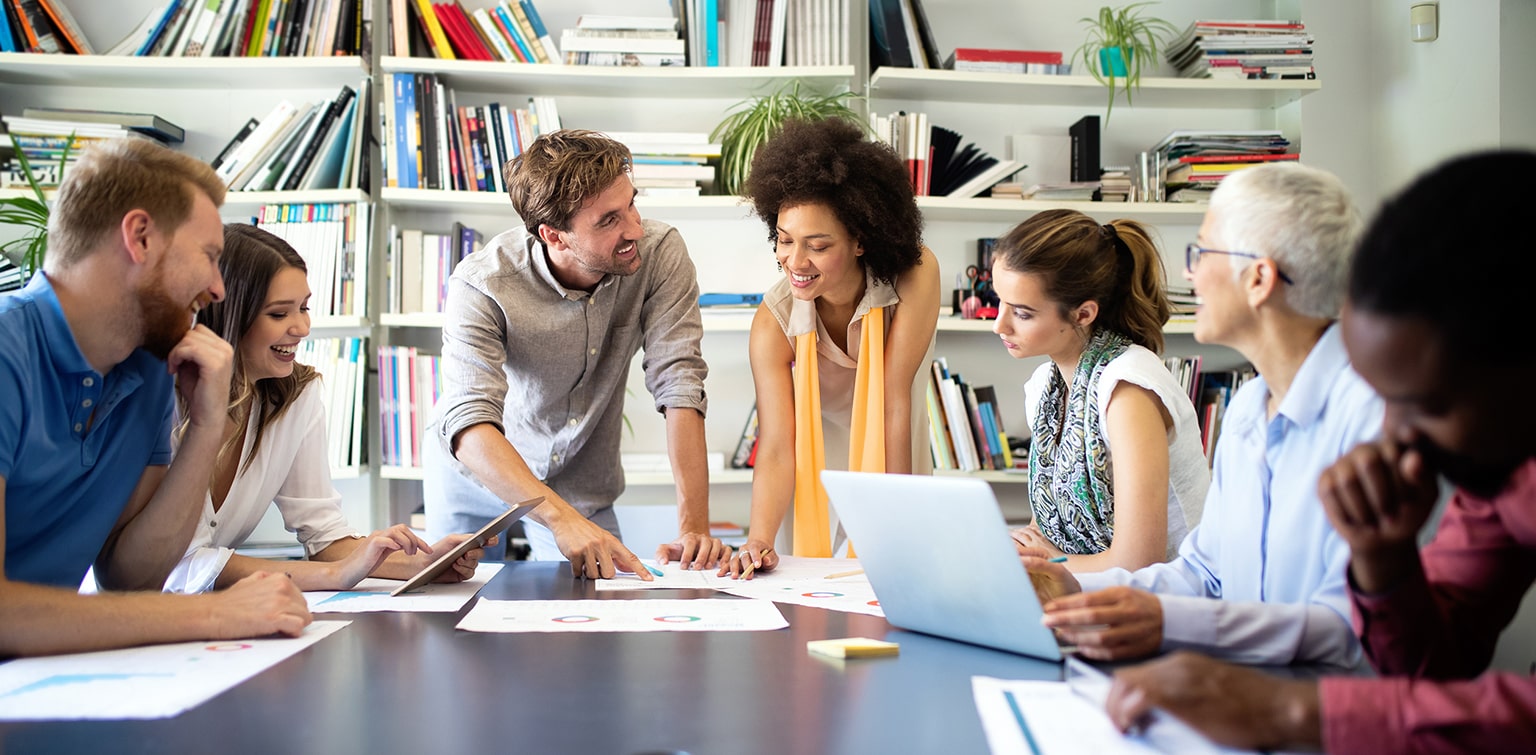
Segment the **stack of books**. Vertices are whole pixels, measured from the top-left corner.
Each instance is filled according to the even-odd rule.
[[[306,2],[271,2],[267,0],[173,0],[156,5],[127,36],[105,53],[111,55],[185,57],[242,56],[255,57],[361,55],[368,32],[363,6],[368,0],[310,0]]]
[[[364,184],[363,134],[366,130],[366,115],[358,116],[359,98],[351,87],[343,85],[336,97],[330,100],[296,106],[284,99],[260,120],[250,119],[211,163],[217,173],[233,191],[309,190],[355,188]]]
[[[578,18],[576,28],[562,30],[560,45],[567,64],[606,66],[683,66],[687,64],[687,51],[684,39],[679,36],[677,18],[669,16],[621,16],[585,14]]]
[[[962,72],[988,72],[1066,75],[1071,73],[1071,63],[1063,63],[1063,53],[1059,51],[1041,51],[971,48],[958,48],[944,61],[943,68]]]
[[[922,69],[938,69],[943,67],[928,19],[921,0],[869,0],[869,49],[871,70],[880,67],[902,67]]]
[[[312,293],[309,305],[312,315],[317,318],[364,318],[368,312],[369,261],[371,244],[371,205],[365,202],[266,205],[250,219],[251,223],[285,240],[305,259],[308,270],[307,277]]]
[[[1167,59],[1184,77],[1201,78],[1270,79],[1316,79],[1313,63],[1313,37],[1306,33],[1304,24],[1298,20],[1195,20],[1182,34],[1167,45]]]
[[[1099,192],[1101,184],[1097,180],[1087,182],[1063,182],[1034,184],[1023,191],[1023,198],[1027,200],[1048,201],[1093,201],[1095,196]]]
[[[1103,169],[1100,178],[1100,189],[1098,201],[1107,202],[1124,202],[1131,201],[1132,185],[1131,168],[1127,166],[1108,166]]]
[[[480,247],[483,236],[477,231],[456,221],[448,233],[391,227],[385,274],[386,278],[384,311],[406,314],[443,312],[446,301],[448,281],[457,264]]]
[[[435,74],[384,73],[391,104],[385,106],[381,146],[386,186],[398,188],[501,192],[506,190],[502,169],[506,162],[521,154],[539,135],[560,129],[560,117],[553,97],[530,96],[527,109],[518,109],[495,102],[480,106],[457,106],[454,92],[444,86]]]
[[[423,458],[421,446],[423,430],[429,422],[432,409],[442,392],[441,357],[419,353],[415,347],[399,346],[380,346],[377,351],[379,383],[380,436],[382,441],[381,462],[387,466],[421,467]]]
[[[640,195],[656,197],[676,197],[699,196],[705,187],[712,184],[715,178],[715,166],[708,163],[720,157],[722,144],[708,142],[708,135],[701,132],[607,132],[610,137],[626,145],[632,153],[632,177]]]
[[[24,108],[22,116],[3,116],[9,134],[5,147],[14,146],[27,160],[40,186],[56,186],[67,168],[75,163],[81,150],[95,142],[117,138],[146,138],[166,145],[183,141],[185,133],[182,128],[156,115],[102,111],[34,108]],[[11,156],[0,171],[0,186],[24,186],[28,183],[18,159]]]
[[[1195,315],[1200,301],[1192,288],[1169,285],[1166,290],[1170,306],[1170,317],[1166,326],[1193,326],[1195,322]]]
[[[502,0],[488,7],[467,11],[459,1],[434,3],[427,0],[390,0],[390,21],[391,45],[396,55],[405,56],[536,64],[541,63],[562,63],[561,57],[532,0]]]
[[[1218,183],[1233,171],[1270,162],[1297,160],[1299,155],[1288,152],[1291,143],[1277,130],[1224,131],[1220,130],[1175,130],[1153,148],[1161,168],[1161,180],[1166,193],[1166,202],[1206,202]]]
[[[672,0],[671,4],[679,19],[683,37],[687,42],[689,66],[769,67],[790,66],[846,65],[851,61],[847,39],[848,0]]]

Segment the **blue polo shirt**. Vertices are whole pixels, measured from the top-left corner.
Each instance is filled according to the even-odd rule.
[[[76,343],[51,283],[39,273],[23,290],[0,296],[0,477],[4,477],[5,574],[8,579],[72,588],[78,586],[114,527],[147,465],[168,465],[172,455],[170,440],[174,408],[173,383],[165,363],[139,348],[103,377],[89,365]]]

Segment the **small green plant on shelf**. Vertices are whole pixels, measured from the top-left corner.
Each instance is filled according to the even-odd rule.
[[[26,180],[32,196],[0,198],[0,224],[22,228],[22,235],[0,245],[0,252],[7,262],[20,268],[20,282],[23,286],[42,266],[47,249],[49,208],[42,181],[34,170],[23,149],[11,134],[10,138],[16,159]],[[66,166],[74,137],[72,133],[66,141],[57,165]],[[57,178],[62,179],[62,167]]]
[[[1117,9],[1107,6],[1101,7],[1097,16],[1079,19],[1088,29],[1087,38],[1073,55],[1074,62],[1081,59],[1088,72],[1109,90],[1105,119],[1107,126],[1118,90],[1124,93],[1127,104],[1131,104],[1134,91],[1138,88],[1142,72],[1155,66],[1159,50],[1159,34],[1169,37],[1177,33],[1177,28],[1161,18],[1142,15],[1142,9],[1154,2],[1137,2]]]
[[[719,192],[729,195],[739,194],[745,183],[756,150],[779,132],[787,121],[798,119],[816,121],[831,118],[846,118],[862,125],[859,115],[849,104],[859,96],[851,91],[828,94],[801,94],[801,81],[795,80],[784,85],[771,94],[744,100],[733,107],[726,118],[712,131],[710,139],[721,143],[721,155],[718,176]]]

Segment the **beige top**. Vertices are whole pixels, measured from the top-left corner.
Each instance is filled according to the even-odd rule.
[[[787,278],[781,279],[765,293],[763,304],[773,316],[793,346],[795,337],[815,330],[817,334],[818,371],[826,469],[847,470],[851,430],[852,404],[863,318],[872,308],[883,307],[888,339],[890,325],[900,300],[891,283],[876,282],[866,271],[866,291],[847,327],[846,340],[850,351],[846,353],[836,345],[817,314],[814,302],[796,299],[791,294]],[[913,474],[930,474],[933,468],[929,446],[925,382],[928,372],[919,368],[914,376],[911,394],[911,453]],[[792,509],[780,529],[778,546],[782,552],[790,552],[788,538],[792,530]],[[923,363],[931,362],[933,345],[931,340]],[[835,512],[832,531],[837,532]]]

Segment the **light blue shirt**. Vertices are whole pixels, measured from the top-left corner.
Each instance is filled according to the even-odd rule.
[[[40,273],[21,291],[0,296],[0,478],[4,478],[5,575],[12,580],[77,588],[115,525],[147,466],[170,464],[173,405],[172,380],[163,361],[138,348],[104,376],[94,370],[78,348],[56,294],[45,275]]]
[[[1353,447],[1379,436],[1384,404],[1350,366],[1336,325],[1329,328],[1307,356],[1273,419],[1267,418],[1268,386],[1260,376],[1246,384],[1233,397],[1223,422],[1202,522],[1182,543],[1177,559],[1131,572],[1121,569],[1077,576],[1085,591],[1125,584],[1158,594],[1164,613],[1164,650],[1190,648],[1246,664],[1317,662],[1353,667],[1361,654],[1351,627],[1346,581],[1349,547],[1332,529],[1316,492],[1320,473]]]

